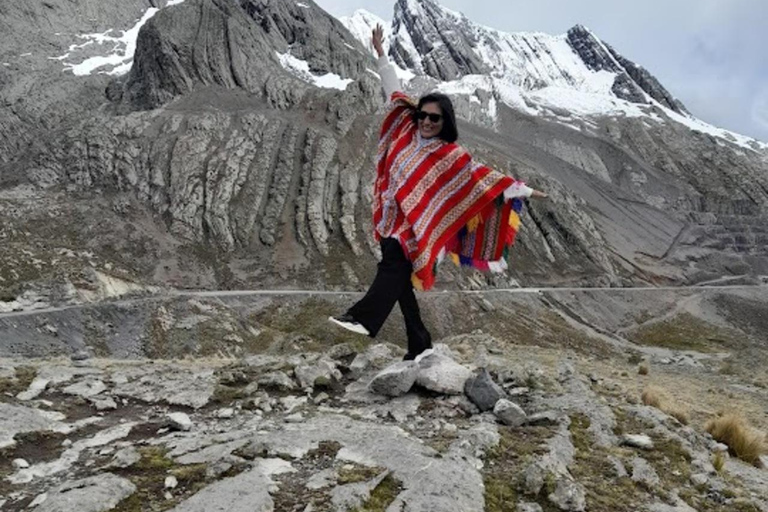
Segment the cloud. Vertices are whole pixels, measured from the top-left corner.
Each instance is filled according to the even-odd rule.
[[[768,134],[768,88],[766,88],[754,99],[752,106],[752,111],[751,113],[753,122],[764,129],[766,134]]]

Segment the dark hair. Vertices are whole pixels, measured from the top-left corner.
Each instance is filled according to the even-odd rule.
[[[458,137],[458,132],[453,104],[448,96],[440,93],[430,93],[420,98],[417,109],[414,113],[414,122],[418,123],[416,115],[421,109],[424,104],[431,103],[438,103],[441,109],[443,118],[443,126],[441,131],[437,136],[445,141],[451,143],[455,142]]]

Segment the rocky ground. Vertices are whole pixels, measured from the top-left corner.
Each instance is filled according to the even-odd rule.
[[[549,313],[570,311],[570,324],[547,316],[530,298],[425,296],[423,310],[439,341],[433,354],[405,364],[398,316],[394,314],[377,345],[327,325],[326,316],[344,300],[274,298],[226,303],[211,299],[180,299],[155,326],[166,342],[164,359],[114,359],[88,346],[40,359],[7,358],[0,361],[0,447],[0,510],[206,510],[321,511],[325,510],[492,511],[767,511],[768,471],[728,455],[728,447],[713,440],[702,426],[720,411],[736,410],[765,433],[768,426],[768,378],[761,360],[760,326],[745,307],[763,292],[696,293],[609,301],[597,295],[546,294]],[[189,359],[203,339],[191,316],[202,326],[206,315],[239,326],[237,318],[247,318],[254,337],[238,355],[221,351],[231,340]],[[609,326],[604,319],[621,317],[612,310],[600,323],[592,300],[611,310],[632,305],[634,323]],[[641,403],[640,395],[651,384],[667,394],[667,412]],[[719,317],[704,314],[719,303]],[[59,322],[60,338],[68,337],[67,329]],[[17,334],[25,323],[16,318]]]

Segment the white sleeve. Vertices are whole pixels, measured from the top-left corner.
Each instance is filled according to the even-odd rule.
[[[393,92],[402,91],[402,86],[393,65],[389,62],[388,57],[385,55],[378,58],[378,72],[381,78],[383,89],[388,102]]]
[[[531,188],[525,185],[523,182],[517,181],[511,186],[504,190],[504,199],[510,199],[524,197],[529,198],[532,194],[534,189]]]

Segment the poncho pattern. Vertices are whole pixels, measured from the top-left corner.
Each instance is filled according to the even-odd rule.
[[[427,144],[419,143],[418,128],[413,118],[415,106],[408,96],[396,91],[392,96],[392,107],[382,125],[378,147],[377,178],[374,187],[373,211],[376,240],[386,237],[397,238],[413,265],[412,280],[415,288],[422,290],[431,288],[434,284],[437,256],[443,247],[456,265],[470,266],[486,271],[502,271],[507,268],[506,260],[520,223],[519,215],[523,204],[520,199],[504,200],[503,191],[515,183],[514,179],[474,162],[468,152],[459,145],[442,141]]]

